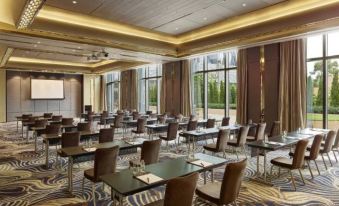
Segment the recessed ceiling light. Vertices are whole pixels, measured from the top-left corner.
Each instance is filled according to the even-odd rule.
[[[175,30],[178,30],[180,28],[175,28]]]
[[[246,3],[242,3],[242,6],[245,7],[247,6]]]
[[[203,20],[207,20],[207,17],[204,17]]]
[[[72,52],[75,52],[77,50],[73,49]]]
[[[37,47],[37,44],[34,44],[34,47]]]
[[[81,47],[79,46],[76,48],[81,49]]]
[[[73,4],[77,4],[77,1],[72,1]]]
[[[40,44],[42,42],[38,41],[37,44]]]

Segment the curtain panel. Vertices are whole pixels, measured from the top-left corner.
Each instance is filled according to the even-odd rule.
[[[181,113],[185,116],[187,116],[191,115],[192,110],[191,91],[191,70],[189,62],[189,60],[183,60],[181,63],[181,84],[182,82],[181,89],[181,110],[180,108]]]
[[[100,77],[101,81],[100,92],[100,110],[103,111],[107,111],[107,105],[106,88],[106,79],[104,75],[101,75]]]
[[[298,129],[299,127],[304,128],[306,121],[306,45],[304,39],[292,40],[294,41],[282,42],[280,45],[280,67],[279,96],[278,109],[279,119],[282,124],[281,129],[284,130],[290,131]]]
[[[247,57],[247,50],[245,49],[241,49],[238,51],[237,70],[237,104],[236,117],[236,121],[241,124],[246,124],[247,122],[247,86],[248,82]]]
[[[136,110],[138,109],[137,104],[137,74],[136,70],[126,70],[128,71],[123,71],[121,72],[120,89],[120,109]]]

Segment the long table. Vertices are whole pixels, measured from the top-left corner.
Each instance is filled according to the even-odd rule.
[[[67,171],[68,175],[68,189],[71,194],[72,194],[73,190],[73,163],[82,162],[91,160],[93,159],[85,159],[82,157],[86,157],[93,156],[95,153],[95,149],[102,148],[108,148],[113,147],[117,145],[119,145],[119,155],[132,153],[136,153],[137,151],[137,147],[141,147],[142,146],[142,142],[137,142],[134,144],[129,143],[122,140],[114,140],[113,142],[96,144],[89,148],[94,149],[92,150],[86,150],[86,148],[82,146],[64,148],[60,149],[61,153],[63,156],[68,158],[68,167]]]
[[[252,149],[256,149],[257,155],[257,168],[255,180],[257,180],[264,183],[270,184],[267,180],[266,168],[267,162],[267,152],[274,151],[295,145],[299,140],[306,139],[310,139],[314,138],[315,135],[320,134],[326,134],[331,130],[321,129],[313,129],[308,128],[301,130],[300,133],[298,131],[294,131],[289,133],[288,132],[285,138],[282,134],[274,137],[270,137],[268,141],[260,140],[246,143],[248,147],[251,147]],[[259,165],[260,158],[259,160],[260,155],[264,155],[264,168],[263,177],[261,176],[260,171],[260,163]]]
[[[123,170],[117,173],[109,174],[102,176],[101,179],[105,184],[111,187],[111,197],[113,201],[113,205],[115,205],[116,197],[120,197],[119,198],[120,205],[123,205],[124,197],[156,187],[165,184],[170,180],[174,178],[179,177],[185,176],[195,172],[201,173],[202,172],[211,171],[213,175],[213,169],[221,166],[227,163],[228,160],[217,157],[212,156],[205,154],[199,153],[195,154],[195,158],[211,163],[212,165],[204,167],[195,165],[188,162],[187,157],[183,157],[154,164],[147,165],[145,171],[153,174],[163,179],[164,180],[151,184],[147,184],[141,181],[134,177],[132,171],[128,169]]]

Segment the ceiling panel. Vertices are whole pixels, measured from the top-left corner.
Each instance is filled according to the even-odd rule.
[[[118,22],[164,32],[171,34],[178,34],[198,28],[230,17],[239,15],[259,9],[284,1],[284,0],[204,0],[77,0],[77,4],[73,4],[71,0],[47,0],[47,5],[94,16]],[[182,30],[175,30],[178,26]],[[246,3],[246,7],[242,5]]]

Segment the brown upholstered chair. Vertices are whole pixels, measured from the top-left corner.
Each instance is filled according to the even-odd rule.
[[[290,173],[292,182],[293,184],[294,190],[296,190],[296,187],[294,179],[292,172],[292,170],[298,169],[300,175],[302,179],[304,186],[305,184],[305,182],[302,174],[300,169],[302,169],[304,164],[305,152],[308,144],[308,140],[304,139],[305,140],[299,140],[296,146],[293,158],[291,159],[284,157],[278,157],[271,160],[272,167],[271,169],[271,173],[274,165],[282,168],[288,169]]]
[[[237,150],[239,148],[243,151],[247,159],[246,149],[245,151],[245,149],[246,139],[248,134],[249,128],[249,126],[245,126],[240,128],[236,138],[236,140],[229,140],[227,143],[227,145],[232,147],[234,152],[235,152],[238,160],[239,160],[239,158]]]
[[[191,114],[189,118],[189,121],[197,121],[197,119],[196,115],[192,114]]]
[[[166,122],[166,117],[167,119],[166,115],[159,115],[157,118],[158,123],[161,124],[165,124]]]
[[[79,146],[80,142],[80,133],[78,132],[69,132],[65,133],[62,133],[61,140],[61,148],[74,147],[75,147]],[[57,150],[56,162],[58,163],[58,156],[62,157],[66,157],[65,156],[61,151],[62,150]],[[62,162],[60,162],[60,166],[62,169]]]
[[[274,121],[269,134],[268,137],[272,137],[277,136],[280,134],[280,121]]]
[[[37,119],[39,120],[35,120],[35,122],[33,126],[36,127],[38,127],[45,128],[48,123],[48,120],[46,119]],[[36,132],[36,135],[39,136],[45,132],[42,130],[40,130]]]
[[[73,118],[62,118],[61,123],[61,125],[73,125],[73,120],[74,122]]]
[[[133,112],[132,117],[133,115],[133,120],[138,120],[141,116],[142,115],[137,112]]]
[[[267,123],[259,123],[258,125],[257,123],[256,129],[255,136],[249,136],[247,137],[247,141],[255,141],[264,139],[266,124]]]
[[[320,176],[320,171],[316,162],[316,160],[318,157],[321,145],[321,143],[323,139],[323,135],[319,135],[321,134],[318,135],[317,134],[313,140],[312,145],[310,149],[310,152],[305,153],[305,155],[304,159],[306,160],[310,173],[312,177],[312,179],[314,178],[310,165],[310,161],[313,160],[316,166],[317,170]],[[289,154],[290,156],[294,156],[294,152],[290,152]],[[280,175],[280,170],[279,173]]]
[[[327,154],[329,161],[331,165],[332,166],[333,166],[332,162],[330,158],[329,153],[332,149],[332,147],[336,137],[336,133],[332,130],[331,131],[330,130],[326,136],[326,138],[324,146],[320,148],[319,154],[320,153],[322,157],[323,162],[327,171],[327,166],[324,158],[324,154]]]
[[[196,188],[197,182],[199,177],[198,173],[194,173],[183,177],[179,177],[169,180],[166,186],[165,195],[164,199],[163,200],[159,200],[146,205],[147,206],[191,206],[193,201],[194,192]]]
[[[221,129],[219,131],[216,144],[212,143],[213,144],[208,144],[202,147],[206,150],[212,152],[214,154],[216,153],[223,152],[223,157],[226,158],[226,154],[225,151],[227,144],[228,139],[230,134],[230,130],[228,129]]]
[[[336,160],[336,162],[338,162],[337,155],[336,157],[335,151],[337,151],[339,155],[339,129],[338,129],[336,134],[336,138],[334,144],[333,143],[332,149],[334,156]]]
[[[62,120],[62,115],[53,115],[51,120],[55,122],[61,122]]]
[[[45,130],[44,133],[47,134],[59,134],[61,130],[61,125],[59,124],[50,124],[52,125],[47,125]]]
[[[53,115],[53,113],[44,113],[43,116],[45,119],[51,119]]]
[[[142,159],[146,165],[157,163],[159,159],[159,155],[161,144],[162,139],[156,139],[158,140],[144,141],[142,146],[140,160],[135,160],[130,161],[130,165],[138,165]]]
[[[146,111],[146,115],[151,115],[153,112],[149,110],[150,111]]]
[[[198,122],[196,121],[198,120],[190,120],[187,125],[187,127],[186,131],[191,131],[196,130]]]
[[[197,202],[200,198],[206,200],[215,204],[219,206],[226,205],[233,203],[237,205],[236,201],[238,197],[240,191],[242,180],[246,167],[247,159],[240,160],[242,161],[227,164],[224,174],[222,182],[217,182],[209,183],[200,187],[196,188]]]
[[[215,126],[215,124],[216,120],[214,119],[208,119],[206,124],[206,128],[214,128]]]
[[[112,142],[114,139],[114,128],[103,128],[105,129],[100,129],[99,134],[99,143]]]
[[[79,122],[77,126],[77,130],[80,132],[83,131],[91,131],[91,124],[92,123],[88,122],[83,123],[85,122]]]
[[[30,116],[29,118],[28,116],[27,122],[29,122],[36,123],[34,122],[40,118],[36,116]]]
[[[229,126],[230,117],[225,117],[222,119],[222,122],[221,126]]]
[[[179,126],[179,124],[175,122],[170,122],[168,126],[167,135],[159,135],[159,138],[165,141],[166,141],[167,150],[168,148],[169,150],[168,146],[168,142],[176,139],[177,138],[177,134]]]
[[[96,183],[101,182],[100,177],[106,174],[114,173],[116,168],[116,162],[118,155],[119,151],[119,147],[118,145],[110,148],[100,148],[95,151],[94,164],[94,168],[89,169],[84,171],[84,175],[82,185],[82,193],[84,189],[84,186],[85,178],[89,180],[93,183],[92,188],[93,204],[96,205],[95,191],[95,187]]]
[[[123,123],[122,125],[123,117],[125,116],[121,115],[117,115],[114,120],[113,127],[117,129],[122,128],[123,128]]]
[[[100,126],[104,125],[105,127],[106,123],[106,119],[108,116],[108,112],[107,111],[103,111],[100,117],[100,122],[98,122],[99,129],[100,127]]]
[[[180,122],[182,122],[184,118],[184,116],[180,113],[176,115],[175,114],[175,119]]]
[[[132,130],[132,133],[138,134],[140,137],[140,134],[142,134],[146,132],[146,130],[145,126],[147,122],[148,121],[144,118],[139,118],[137,121],[137,128],[136,130]]]
[[[23,114],[22,116],[22,120],[25,121],[26,121],[30,118],[28,117],[32,117],[32,114]]]

